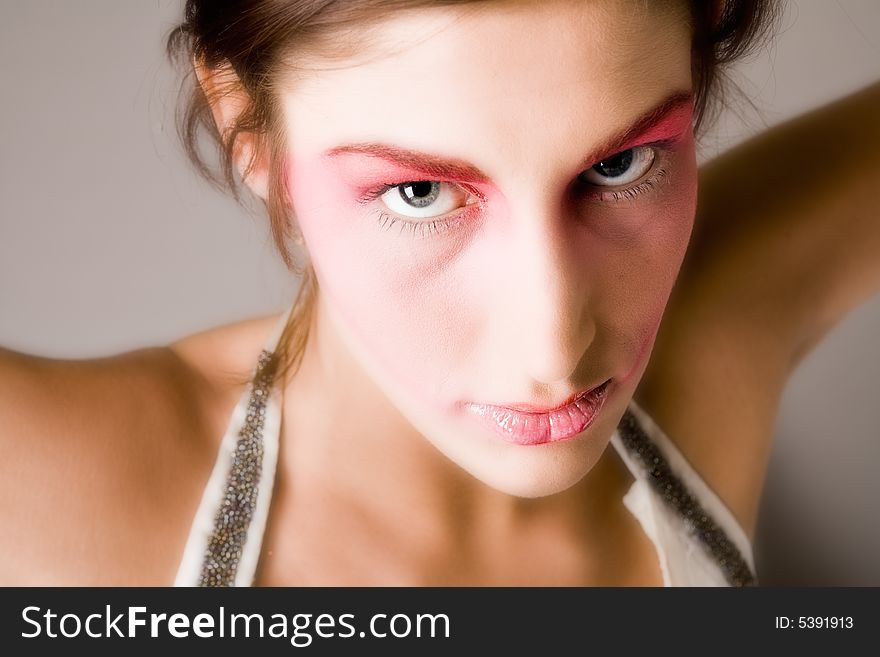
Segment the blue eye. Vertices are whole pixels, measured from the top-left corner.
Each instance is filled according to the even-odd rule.
[[[390,187],[385,191],[379,197],[389,210],[400,216],[416,219],[435,218],[449,213],[466,205],[469,194],[458,185],[437,181],[411,181]]]
[[[395,188],[404,202],[413,207],[420,209],[431,205],[438,197],[440,193],[440,183],[436,181],[420,181],[418,182],[406,183]]]
[[[582,181],[597,186],[618,186],[631,184],[644,176],[651,168],[655,160],[656,154],[655,149],[647,146],[639,146],[618,153],[599,162],[589,169],[581,173],[579,177]]]

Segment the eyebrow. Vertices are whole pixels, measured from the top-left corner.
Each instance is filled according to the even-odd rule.
[[[347,144],[329,149],[324,154],[333,157],[345,154],[363,154],[390,162],[425,175],[427,179],[453,179],[463,182],[475,184],[484,184],[490,181],[490,177],[478,168],[461,159],[445,157],[384,143],[369,142]],[[693,104],[693,92],[680,91],[672,94],[637,118],[630,126],[610,137],[582,161],[582,168],[589,168],[602,158],[612,155],[626,148],[633,140],[661,124],[670,115]]]

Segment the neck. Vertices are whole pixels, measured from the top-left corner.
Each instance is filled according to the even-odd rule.
[[[498,546],[527,529],[560,535],[582,547],[591,540],[606,540],[609,523],[609,491],[622,491],[631,476],[610,447],[591,472],[576,485],[560,493],[536,499],[519,498],[490,488],[456,465],[419,434],[353,359],[334,331],[319,298],[300,368],[285,386],[279,476],[290,499],[284,507],[313,521],[302,520],[314,531],[344,533],[333,540],[360,541],[353,533],[367,533],[372,540],[414,551],[479,551],[481,546]]]

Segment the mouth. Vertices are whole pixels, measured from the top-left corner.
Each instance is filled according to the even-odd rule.
[[[521,404],[499,406],[484,404],[469,403],[464,406],[471,415],[508,442],[523,445],[535,445],[559,441],[574,437],[587,429],[599,413],[608,395],[611,379],[596,387],[577,394],[570,400],[559,406],[549,409],[540,409],[531,405]]]

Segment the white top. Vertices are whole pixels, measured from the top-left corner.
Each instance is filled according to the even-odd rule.
[[[655,547],[665,586],[729,586],[718,560],[693,533],[681,513],[667,504],[651,485],[649,473],[624,445],[619,430],[612,435],[611,443],[635,478],[623,500],[625,506],[635,517]],[[248,408],[253,408],[255,387],[253,382],[247,386],[235,408],[221,444],[217,458],[194,519],[175,580],[174,586],[199,586],[202,581],[202,570],[211,541],[217,542],[215,527],[220,507],[229,490],[227,481],[234,456],[241,440],[240,436],[248,420]],[[275,475],[281,422],[281,396],[277,387],[272,387],[265,402],[262,430],[262,465],[256,486],[256,497],[236,568],[232,570],[227,585],[248,586],[252,584],[261,550]],[[755,573],[752,547],[746,534],[731,512],[692,467],[670,439],[634,401],[628,406],[644,433],[665,458],[670,469],[737,550],[751,573]],[[291,309],[280,318],[264,347],[268,353],[274,350]]]
[[[623,446],[620,434],[617,430],[612,437],[611,442],[635,478],[623,500],[624,504],[639,521],[644,531],[652,541],[657,552],[665,586],[729,586],[719,565],[696,538],[689,533],[684,518],[666,503],[650,485],[647,473]],[[751,573],[755,573],[752,547],[747,535],[730,510],[694,469],[675,445],[647,414],[632,400],[628,408],[636,417],[645,433],[666,459],[671,469],[738,550]]]

